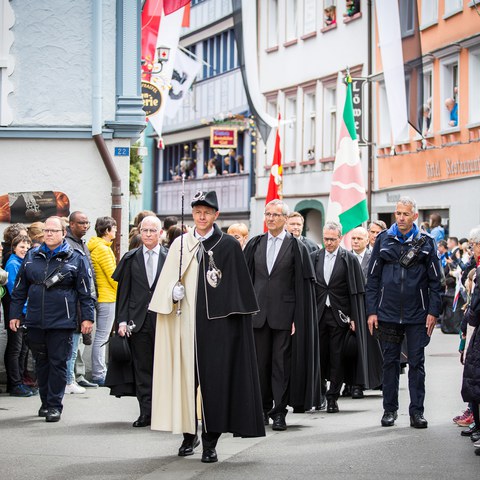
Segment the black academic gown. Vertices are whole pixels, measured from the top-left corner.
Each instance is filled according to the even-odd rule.
[[[342,260],[345,261],[347,269],[347,280],[350,297],[350,318],[355,321],[356,330],[355,335],[357,350],[356,355],[356,369],[353,373],[353,377],[352,381],[354,385],[358,385],[366,389],[375,388],[381,385],[382,381],[382,356],[378,341],[369,334],[366,316],[365,303],[365,283],[363,273],[360,265],[357,259],[351,254],[347,254],[347,251],[341,248],[339,254]],[[315,270],[320,255],[320,251],[314,253],[312,256]]]
[[[315,293],[314,286],[315,276],[308,252],[304,244],[296,238],[291,236],[295,258],[295,311],[294,315],[295,333],[292,338],[292,349],[290,383],[288,404],[294,408],[296,412],[300,411],[309,410],[313,407],[320,404],[320,361]],[[244,253],[253,283],[255,279],[255,252],[263,236],[259,235],[251,239],[245,248]]]
[[[212,251],[215,264],[222,274],[221,281],[215,289],[205,280],[209,262],[209,255],[205,252],[199,266],[199,271],[196,310],[196,338],[197,380],[200,386],[202,398],[202,419],[206,431],[221,433],[229,432],[246,437],[256,437],[265,435],[262,406],[251,315],[259,310],[255,294],[240,245],[233,237],[223,234],[218,227],[214,224],[214,234],[203,242],[204,252]]]

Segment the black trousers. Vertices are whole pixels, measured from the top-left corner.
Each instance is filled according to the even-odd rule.
[[[326,307],[319,323],[319,334],[321,374],[323,380],[328,379],[330,382],[326,395],[327,399],[338,399],[342,385],[344,381],[344,368],[343,351],[345,339],[349,326],[340,326],[333,315],[331,308]]]
[[[29,327],[27,331],[27,341],[35,360],[36,373],[40,396],[43,408],[55,408],[62,411],[63,407],[62,402],[65,390],[67,375],[67,362],[70,357],[72,348],[72,338],[74,330],[70,329],[46,329],[46,330]]]
[[[4,356],[4,360],[7,377],[7,390],[11,390],[14,387],[23,383],[23,374],[25,369],[25,365],[28,353],[28,348],[25,341],[24,334],[25,331],[22,327],[15,332],[8,328],[7,329],[7,343]]]
[[[140,414],[143,415],[151,416],[152,392],[153,365],[156,323],[156,313],[152,312],[148,312],[141,329],[130,337],[130,344],[132,355],[135,378],[136,390],[136,394],[140,409]]]
[[[203,449],[212,449],[216,448],[217,442],[221,435],[221,432],[213,432],[205,430],[205,423],[206,422],[202,421],[202,434],[201,436]],[[196,400],[197,400],[198,389],[199,385],[198,372],[197,366],[195,364],[195,408],[197,409],[198,404]],[[184,440],[192,442],[196,434],[183,433]],[[198,429],[198,413],[196,410],[195,418],[195,431],[199,430]]]
[[[254,336],[263,406],[263,410],[272,416],[278,413],[286,414],[289,395],[289,385],[291,365],[291,330],[280,330],[270,329],[267,320],[262,328],[254,328]]]

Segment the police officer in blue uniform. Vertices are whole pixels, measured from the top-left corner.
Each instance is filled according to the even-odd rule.
[[[393,426],[397,418],[401,346],[405,336],[407,342],[410,403],[409,410],[411,426],[415,428],[427,428],[429,422],[424,418],[425,374],[424,363],[425,359],[424,348],[428,345],[441,309],[441,285],[443,273],[437,253],[435,241],[426,233],[420,231],[414,222],[418,217],[416,202],[408,197],[401,197],[396,205],[395,217],[396,221],[388,230],[384,230],[378,235],[371,257],[366,288],[366,306],[370,333],[379,335],[383,354],[383,400],[384,414],[381,421],[382,426]]]
[[[38,417],[44,417],[47,422],[56,422],[60,420],[63,407],[62,402],[66,385],[67,363],[72,351],[72,337],[77,325],[77,315],[81,315],[81,333],[91,333],[94,315],[94,301],[91,295],[90,285],[92,273],[89,269],[85,255],[77,250],[73,250],[65,240],[66,230],[62,219],[58,217],[50,217],[45,221],[44,234],[44,243],[28,252],[20,268],[11,297],[10,312],[10,328],[16,332],[22,323],[27,329],[27,342],[34,356],[39,392],[42,403],[38,413]],[[22,320],[22,309],[28,298],[26,317]]]

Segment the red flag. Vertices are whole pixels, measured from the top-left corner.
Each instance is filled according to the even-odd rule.
[[[155,53],[159,28],[163,5],[163,0],[146,0],[142,12],[142,16],[141,20],[142,24],[141,31],[141,49],[142,69],[147,80],[149,80],[155,57]]]
[[[190,3],[188,3],[185,7],[184,14],[182,22],[182,27],[190,27]]]
[[[190,0],[146,0],[142,10],[141,45],[141,49],[142,69],[146,80],[149,80],[154,63],[157,44],[157,40],[162,12],[163,10],[163,15],[168,15],[176,11],[190,3]]]
[[[168,15],[176,11],[181,8],[190,3],[190,0],[163,0],[163,10],[165,15]]]
[[[280,147],[279,125],[277,129],[273,159],[270,171],[270,176],[267,195],[266,198],[266,205],[271,201],[275,199],[282,199],[282,190],[283,170],[281,161],[282,157]],[[278,122],[280,126],[281,115],[279,113],[278,118]],[[264,222],[264,230],[266,233],[267,229],[266,224]]]

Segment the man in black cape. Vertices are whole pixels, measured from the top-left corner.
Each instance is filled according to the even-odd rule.
[[[171,246],[149,308],[157,313],[152,420],[152,429],[183,433],[184,440],[178,452],[179,456],[192,455],[199,442],[197,435],[196,392],[199,391],[198,412],[202,418],[203,463],[217,462],[216,445],[221,433],[228,432],[241,437],[265,436],[252,326],[252,314],[259,310],[240,244],[236,239],[223,233],[214,222],[219,214],[216,192],[198,192],[191,203],[195,229],[177,238]]]
[[[268,232],[251,239],[244,250],[248,266],[260,306],[260,311],[253,319],[254,330],[262,396],[265,426],[269,424],[269,418],[273,418],[273,430],[283,430],[287,428],[285,417],[287,412],[286,405],[292,406],[295,412],[309,410],[315,405],[320,405],[318,333],[317,328],[314,289],[314,275],[307,249],[302,242],[284,230],[288,214],[288,206],[280,200],[274,200],[266,205],[265,217]],[[272,237],[277,239],[272,245]],[[270,266],[270,253],[273,259]]]

